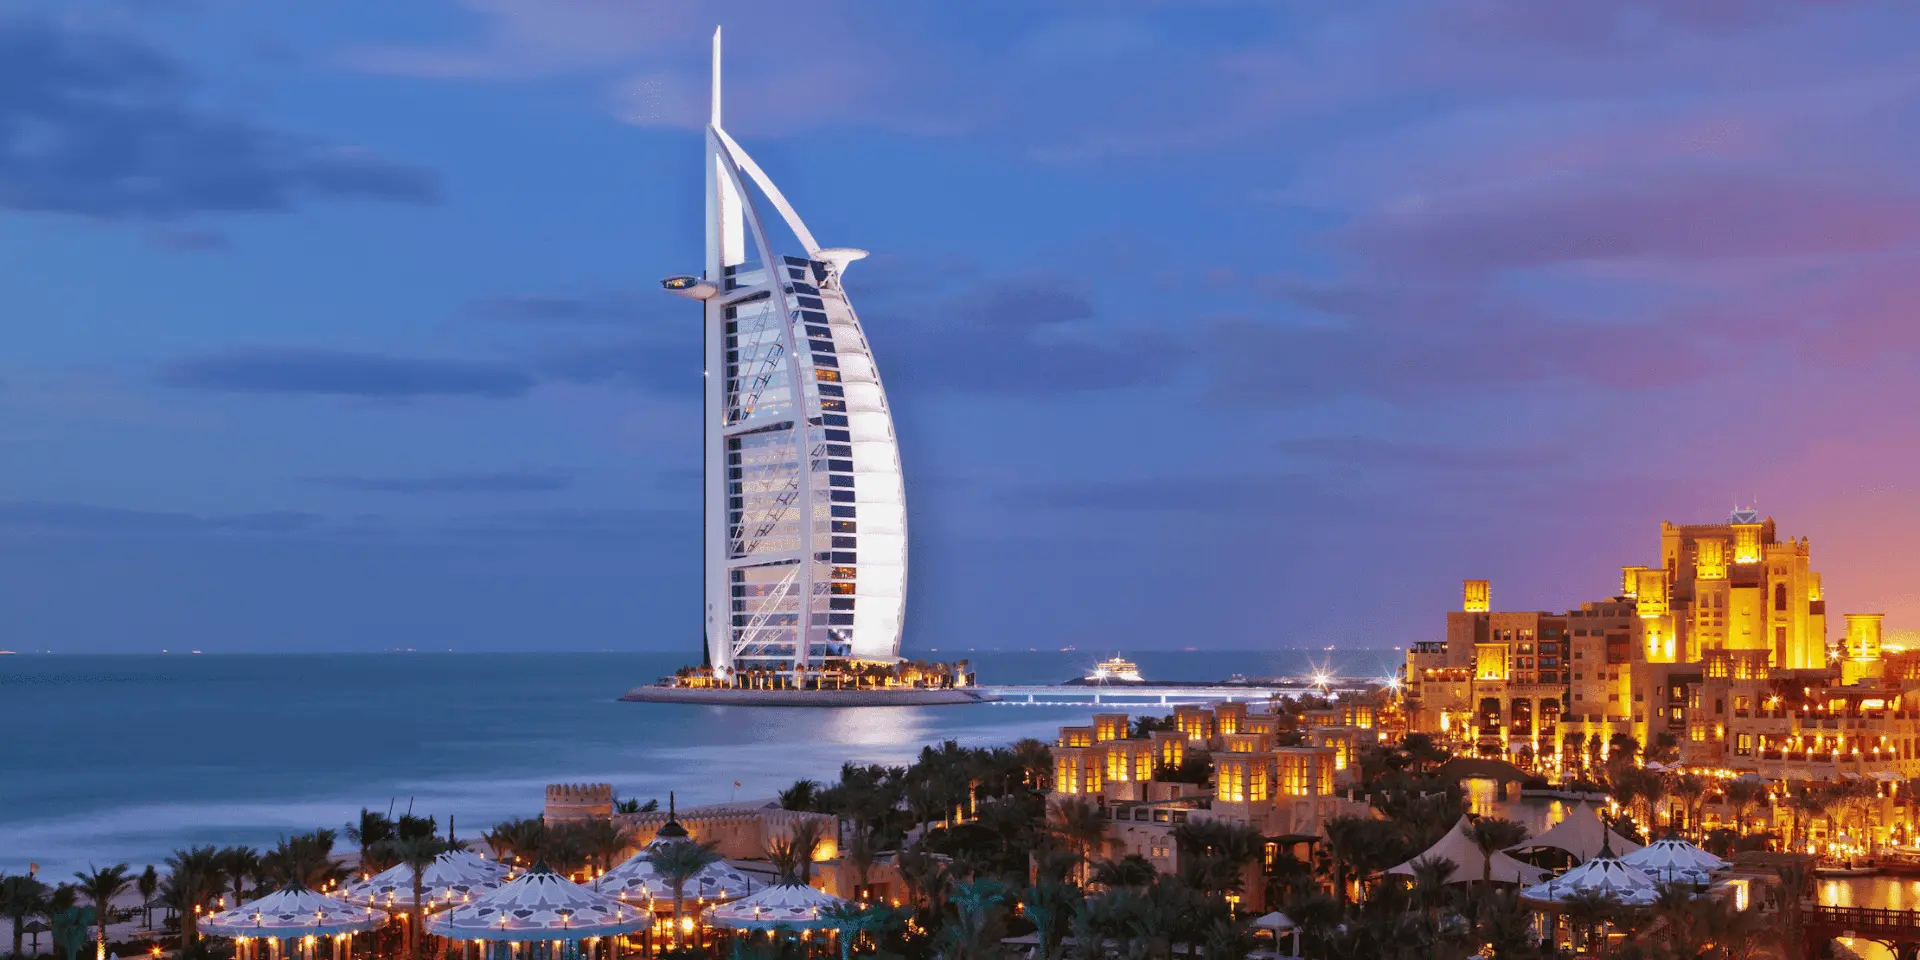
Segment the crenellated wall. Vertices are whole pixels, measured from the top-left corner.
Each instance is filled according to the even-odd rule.
[[[548,821],[563,821],[605,818],[612,815],[614,799],[612,785],[603,783],[593,784],[549,784],[546,788],[543,815]]]

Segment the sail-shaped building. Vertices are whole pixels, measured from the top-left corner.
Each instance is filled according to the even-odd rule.
[[[894,661],[900,652],[907,576],[907,548],[904,488],[894,424],[872,352],[842,284],[846,269],[866,251],[821,247],[782,193],[721,125],[721,34],[715,30],[710,121],[705,133],[706,253],[704,274],[663,280],[666,290],[702,302],[705,346],[704,455],[704,626],[707,663],[723,683],[742,670],[817,671],[836,661]],[[770,231],[760,200],[777,212],[797,249],[776,247],[786,237]]]

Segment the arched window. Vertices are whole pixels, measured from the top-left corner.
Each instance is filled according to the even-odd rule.
[[[1787,608],[1787,596],[1785,583],[1776,583],[1774,590],[1774,597],[1773,602],[1775,611],[1780,611],[1784,612]]]

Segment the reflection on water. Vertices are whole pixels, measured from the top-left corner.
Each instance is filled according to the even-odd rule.
[[[1496,816],[1515,821],[1525,826],[1530,835],[1538,835],[1566,818],[1574,806],[1562,800],[1523,799],[1497,800],[1497,783],[1486,779],[1468,779],[1463,782],[1469,812],[1479,816]]]
[[[1819,901],[1824,904],[1840,906],[1856,906],[1908,910],[1920,909],[1920,879],[1901,877],[1880,876],[1824,879],[1817,882]]]

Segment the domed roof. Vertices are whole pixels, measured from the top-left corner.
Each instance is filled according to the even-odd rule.
[[[428,904],[464,903],[506,882],[509,872],[508,866],[463,850],[454,850],[439,855],[422,873],[423,896]],[[350,903],[387,907],[411,906],[413,896],[413,876],[411,867],[403,863],[347,887],[340,895]]]
[[[233,909],[212,914],[200,920],[198,928],[201,932],[229,937],[254,936],[279,938],[361,932],[381,926],[387,920],[384,914],[334,898],[321,895],[303,887],[290,887],[262,897]]]
[[[459,939],[508,941],[567,940],[632,932],[648,927],[652,915],[568,880],[541,865],[500,887],[476,896],[474,900],[427,917],[427,933]]]
[[[1646,873],[1609,855],[1595,857],[1557,877],[1522,891],[1522,898],[1530,901],[1555,903],[1564,902],[1580,891],[1592,890],[1597,891],[1623,904],[1644,905],[1654,902],[1658,895],[1658,885]]]
[[[1683,839],[1668,836],[1620,858],[1622,863],[1635,867],[1662,881],[1681,881],[1697,884],[1707,883],[1714,872],[1726,869],[1730,864]]]
[[[784,882],[763,888],[750,896],[711,908],[705,913],[710,924],[738,929],[770,929],[777,926],[792,929],[824,928],[828,922],[822,915],[822,911],[829,907],[850,902],[796,882]]]
[[[594,881],[594,889],[628,903],[670,902],[673,895],[671,885],[656,872],[651,857],[664,844],[692,842],[690,840],[656,837],[632,857],[611,869]],[[746,896],[761,885],[722,859],[702,869],[684,884],[683,897],[688,900],[723,901]]]

